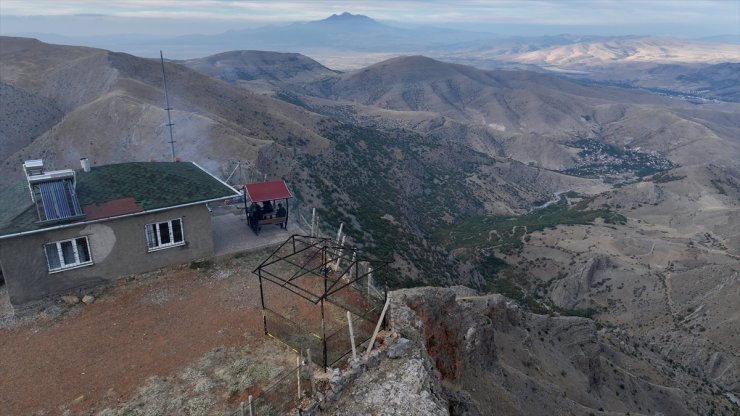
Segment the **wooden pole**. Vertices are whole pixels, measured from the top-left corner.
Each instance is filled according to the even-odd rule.
[[[334,244],[339,245],[342,237],[343,226],[343,222],[341,223],[337,233],[336,243]],[[337,249],[333,254],[339,258],[340,252],[341,254],[341,249]],[[333,267],[334,271],[337,271],[338,267],[338,261],[337,259],[337,264]]]
[[[354,280],[356,281],[358,275],[357,270],[356,256],[357,252],[356,248],[353,248],[353,253],[350,265],[349,272],[349,280]],[[354,271],[354,277],[352,273],[352,272]]]
[[[311,230],[311,237],[315,237],[315,231],[316,213],[316,208],[313,208],[312,211]]]
[[[328,366],[328,355],[327,351],[326,332],[324,310],[324,300],[322,296],[320,303],[321,311],[321,323],[322,335],[323,357],[323,364],[324,370],[326,373]]]
[[[339,227],[337,235],[336,244],[338,244],[340,243],[340,239],[342,234],[343,227],[343,223],[344,222],[340,223],[340,227]]]
[[[260,288],[260,296],[262,309],[263,323],[264,335],[268,335],[267,323],[266,314],[265,309],[266,311],[265,305],[264,292],[262,278],[261,273],[262,269],[258,269],[258,277]]]
[[[347,318],[350,338],[352,350],[353,359],[356,360],[357,356],[355,342],[353,331],[353,325],[350,311],[346,311]]]
[[[365,356],[366,359],[369,358],[370,353],[374,345],[375,339],[379,331],[390,302],[390,298],[388,297],[385,304],[379,319],[377,323],[373,334],[370,340]]]
[[[298,400],[300,400],[302,396],[301,391],[301,379],[300,375],[301,365],[301,355],[299,352],[299,356],[297,358],[297,373],[296,371],[297,377],[297,390]]]
[[[247,219],[248,224],[249,222],[249,212],[247,204],[247,194],[246,185],[243,186],[244,207],[245,211],[245,215]]]
[[[367,295],[369,301],[371,296],[372,280],[372,267],[368,266],[368,284]]]
[[[250,416],[254,416],[255,410],[254,408],[253,397],[254,396],[250,395],[248,397],[249,410],[249,414]]]
[[[308,349],[307,350],[307,357],[309,369],[309,374],[311,385],[311,390],[312,396],[315,396],[317,391],[316,386],[315,377],[313,367],[313,365],[310,348]]]
[[[285,204],[286,214],[285,218],[284,229],[287,230],[288,223],[289,219],[289,213],[290,215],[289,208],[289,201],[291,201],[287,198],[284,200]]]
[[[343,252],[343,248],[345,241],[345,237],[343,236],[338,250],[337,259],[334,268],[334,272],[338,271],[340,265],[341,257]]]

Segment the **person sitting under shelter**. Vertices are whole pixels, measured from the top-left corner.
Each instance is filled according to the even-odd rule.
[[[263,204],[263,212],[265,213],[269,213],[273,211],[273,207],[271,201],[264,201]]]
[[[285,217],[286,215],[286,210],[283,206],[282,203],[278,203],[278,208],[276,214],[277,217]]]
[[[257,226],[257,222],[263,218],[263,214],[262,207],[258,204],[260,203],[253,203],[250,207],[250,214],[249,219],[250,224],[253,228]]]
[[[282,218],[286,217],[287,213],[286,209],[283,207],[282,203],[278,203],[278,208],[276,212],[276,217]],[[285,228],[286,224],[287,223],[284,222],[280,223],[281,228]]]

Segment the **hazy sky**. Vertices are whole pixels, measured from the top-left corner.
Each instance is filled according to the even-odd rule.
[[[129,34],[158,35],[180,35],[190,33],[219,33],[229,29],[240,29],[271,23],[275,24],[322,19],[334,13],[348,12],[367,15],[375,19],[406,24],[424,24],[485,30],[502,34],[531,35],[564,33],[587,34],[661,34],[690,37],[740,33],[740,0],[653,0],[432,0],[428,1],[380,0],[337,1],[195,0],[0,0],[0,33],[53,33],[74,37],[79,36]]]

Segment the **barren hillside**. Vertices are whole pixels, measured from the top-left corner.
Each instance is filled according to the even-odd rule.
[[[698,42],[666,37],[636,37],[623,39],[600,40],[553,46],[535,51],[506,56],[502,59],[519,62],[542,65],[548,65],[566,68],[581,69],[585,67],[595,67],[618,63],[640,62],[663,63],[709,63],[740,62],[740,51],[736,45]]]
[[[47,100],[62,111],[63,115],[32,141],[12,154],[3,153],[1,172],[4,182],[19,177],[20,160],[31,158],[44,158],[48,164],[59,168],[77,166],[79,157],[87,157],[94,163],[107,163],[125,160],[167,160],[171,159],[162,84],[162,70],[159,62],[96,49],[50,45],[30,39],[3,37],[0,41],[0,80],[27,95]],[[325,146],[325,140],[314,132],[321,117],[284,102],[251,93],[177,65],[166,63],[166,68],[178,158],[199,162],[209,170],[216,171],[224,167],[229,159],[256,160],[261,149],[272,148],[279,153],[287,146],[298,146],[296,139],[300,139],[302,151],[314,151]],[[16,123],[29,123],[22,113],[10,118]]]
[[[291,83],[295,84],[335,75],[336,72],[301,54],[263,51],[232,51],[197,59],[193,59],[179,62],[185,66],[213,77],[232,83],[240,84],[245,83],[254,90],[260,81],[270,85],[286,83]]]
[[[738,112],[734,106],[698,106],[646,92],[594,85],[587,85],[554,76],[525,71],[484,71],[468,66],[445,63],[422,56],[403,56],[344,74],[316,73],[309,69],[300,73],[300,83],[289,78],[278,81],[283,75],[253,56],[249,61],[231,61],[214,64],[200,63],[197,68],[205,73],[232,74],[244,71],[249,75],[236,81],[225,74],[221,77],[249,89],[266,92],[282,99],[341,120],[379,127],[400,127],[453,140],[487,154],[510,157],[520,161],[558,170],[571,168],[578,163],[578,156],[562,146],[576,138],[586,137],[619,147],[627,145],[655,152],[681,165],[701,164],[710,157],[718,163],[737,167],[737,161],[728,155],[740,151],[740,126],[726,121]],[[253,76],[270,86],[259,85]]]
[[[630,336],[617,329],[600,327],[587,318],[535,315],[522,310],[499,295],[478,296],[467,288],[429,288],[410,289],[392,293],[391,322],[392,329],[408,339],[390,347],[386,359],[355,382],[343,395],[340,401],[321,414],[351,415],[366,412],[372,414],[392,414],[395,409],[409,414],[460,415],[532,415],[561,414],[581,415],[604,414],[622,415],[635,414],[695,415],[732,414],[735,404],[717,388],[686,369],[675,365],[655,352],[649,340]],[[417,384],[404,383],[407,373],[413,374]],[[383,399],[390,389],[398,393],[395,399]]]

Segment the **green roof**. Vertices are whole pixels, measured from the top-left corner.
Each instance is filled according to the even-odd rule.
[[[91,172],[76,171],[76,193],[81,206],[103,203],[124,198],[135,198],[137,205],[144,207],[144,212],[182,205],[194,204],[211,200],[236,196],[234,190],[227,186],[193,163],[187,162],[134,162],[91,167]],[[61,224],[40,224],[36,209],[32,201],[26,180],[0,189],[0,236],[54,227]],[[70,223],[85,222],[85,217]]]

